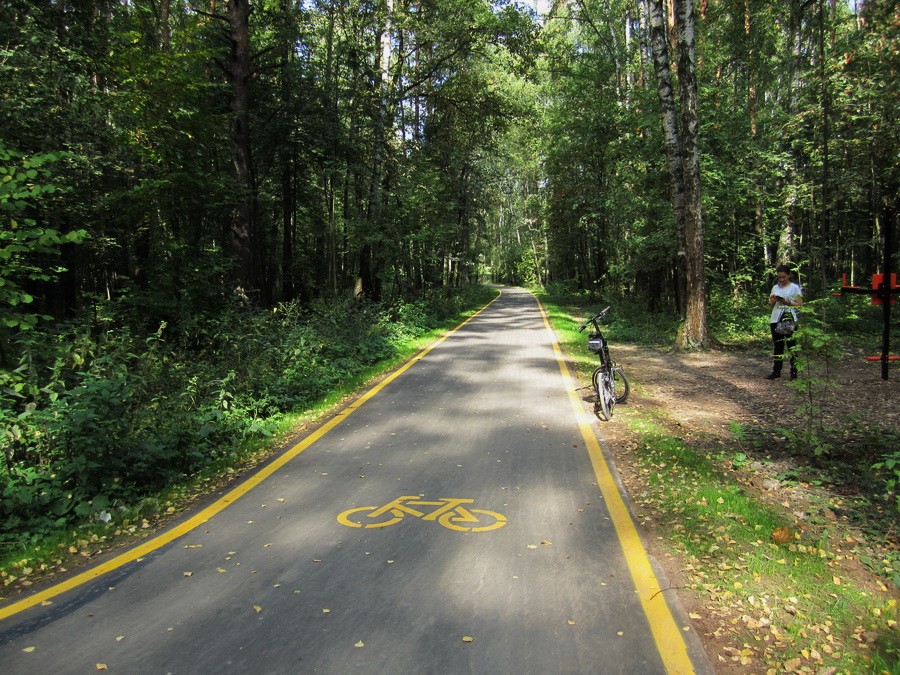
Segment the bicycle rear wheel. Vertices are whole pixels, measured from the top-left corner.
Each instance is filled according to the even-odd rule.
[[[623,370],[616,366],[613,370],[614,395],[617,404],[625,403],[629,397],[630,391],[630,384]]]
[[[592,387],[595,394],[599,400],[600,383],[599,385],[600,376],[604,369],[605,368],[601,365],[594,370],[592,376]]]

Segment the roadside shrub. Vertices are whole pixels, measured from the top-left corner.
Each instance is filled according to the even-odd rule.
[[[874,464],[871,469],[883,472],[886,477],[885,482],[885,489],[889,496],[893,496],[895,508],[900,512],[900,450],[894,450],[886,453],[882,456],[880,461]],[[896,442],[896,438],[892,439]]]

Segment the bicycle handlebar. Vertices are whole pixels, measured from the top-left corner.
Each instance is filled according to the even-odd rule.
[[[607,306],[607,307],[599,312],[599,313],[588,319],[579,327],[579,332],[583,332],[584,329],[590,324],[594,324],[596,325],[598,321],[604,317],[611,308],[611,306]]]

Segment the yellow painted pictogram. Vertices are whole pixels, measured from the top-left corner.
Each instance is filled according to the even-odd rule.
[[[372,529],[386,527],[400,522],[407,514],[428,521],[436,521],[447,529],[463,532],[484,532],[499,529],[508,522],[504,515],[489,510],[467,508],[462,505],[474,503],[474,499],[443,498],[436,501],[423,500],[417,495],[399,497],[381,507],[371,506],[358,507],[346,510],[337,516],[338,522],[348,527]],[[421,510],[414,507],[437,507],[431,511]]]

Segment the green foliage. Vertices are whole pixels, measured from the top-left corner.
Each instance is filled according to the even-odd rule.
[[[850,356],[848,348],[855,344],[873,343],[881,331],[869,306],[828,297],[807,302],[800,311],[800,327],[794,336],[796,343],[793,351],[800,377],[789,384],[798,402],[796,423],[788,426],[786,432],[797,447],[810,457],[816,458],[836,453],[834,442],[839,436],[837,429],[850,423],[840,411],[825,407],[825,401],[833,397],[833,392],[847,385],[841,380],[839,363]]]
[[[539,296],[550,304],[566,307],[567,311],[579,321],[609,305],[613,308],[606,318],[604,330],[611,341],[619,341],[636,344],[653,345],[665,345],[673,342],[677,326],[676,317],[650,311],[644,303],[627,298],[610,295],[599,297],[587,292],[574,290],[571,283],[561,283],[557,282],[549,285]]]
[[[58,256],[63,245],[82,242],[87,235],[84,229],[63,233],[28,216],[28,212],[34,212],[43,195],[53,194],[57,188],[49,182],[50,172],[47,166],[59,159],[59,155],[48,153],[28,157],[7,148],[0,138],[0,264],[0,331],[6,332],[10,329],[33,330],[42,314],[27,309],[36,299],[26,288],[36,282],[50,281],[63,271],[62,267],[49,264],[51,256]]]
[[[790,384],[799,402],[797,410],[797,426],[788,427],[787,432],[799,448],[812,458],[828,454],[833,448],[833,420],[822,403],[831,391],[839,386],[835,366],[844,354],[841,344],[834,333],[829,331],[810,303],[807,310],[803,312],[801,328],[793,335],[796,345],[791,351],[801,376]]]
[[[883,455],[880,461],[873,465],[872,469],[878,471],[883,471],[887,476],[885,486],[888,493],[893,493],[897,510],[900,511],[900,450],[893,450]],[[894,441],[900,440],[895,438]]]
[[[770,311],[764,303],[764,292],[757,292],[758,285],[746,275],[731,275],[725,284],[718,284],[711,288],[708,313],[710,329],[722,343],[755,344],[769,343],[770,339],[769,327]]]

